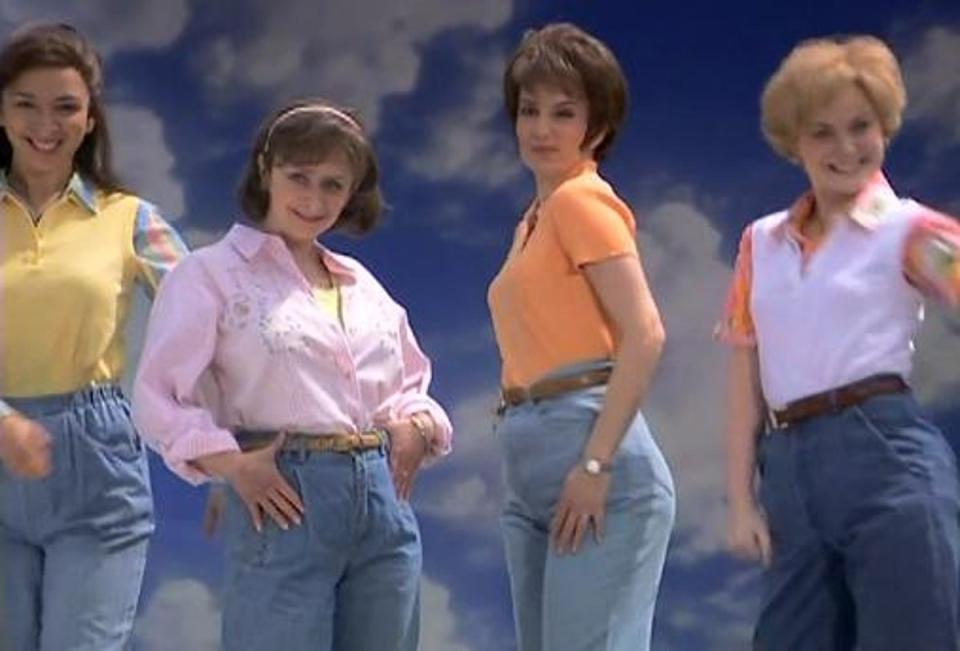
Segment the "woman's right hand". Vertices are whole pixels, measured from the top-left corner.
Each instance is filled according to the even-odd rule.
[[[737,556],[750,561],[760,561],[764,567],[769,567],[772,557],[772,548],[769,528],[765,517],[756,504],[752,503],[729,507],[727,525],[727,545],[731,552]]]
[[[258,533],[262,531],[264,514],[272,518],[279,527],[285,530],[291,526],[301,524],[304,508],[302,501],[296,490],[287,482],[276,465],[276,455],[283,443],[285,436],[282,432],[266,447],[246,452],[217,453],[197,460],[205,471],[221,476],[229,482],[247,508],[253,524]]]
[[[32,479],[42,478],[48,475],[52,469],[50,436],[44,427],[37,422],[14,412],[0,419],[0,460],[9,472],[21,478]]]

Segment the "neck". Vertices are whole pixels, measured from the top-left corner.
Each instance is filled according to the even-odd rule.
[[[815,216],[822,224],[824,231],[828,230],[840,219],[851,210],[856,200],[856,195],[849,196],[824,193],[814,190],[814,194],[816,206],[815,211]]]
[[[23,199],[27,202],[29,207],[34,214],[39,215],[61,194],[72,176],[72,169],[52,172],[24,173],[13,160],[8,179],[11,188]]]
[[[575,165],[561,173],[553,175],[539,174],[535,174],[535,179],[537,191],[537,200],[542,203],[545,200],[555,191],[557,187],[565,181],[577,175],[590,162],[584,159],[580,161]]]

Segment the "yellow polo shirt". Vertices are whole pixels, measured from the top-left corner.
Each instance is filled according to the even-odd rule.
[[[598,173],[596,163],[588,161],[578,168],[538,206],[534,203],[516,228],[513,245],[502,268],[490,285],[488,297],[496,339],[503,362],[502,383],[504,387],[526,387],[552,370],[575,362],[614,357],[617,346],[617,335],[583,271],[584,266],[622,255],[637,256],[634,216],[629,208]],[[531,228],[536,211],[535,225]]]
[[[75,173],[65,191],[35,223],[25,203],[10,188],[5,175],[0,172],[0,396],[29,397],[70,392],[92,384],[117,382],[123,373],[125,361],[124,331],[135,281],[141,283],[152,296],[161,278],[186,252],[186,248],[174,230],[159,215],[154,206],[128,193],[99,191]]]

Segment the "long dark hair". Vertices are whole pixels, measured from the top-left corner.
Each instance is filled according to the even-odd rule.
[[[119,190],[121,186],[113,171],[110,138],[104,107],[102,61],[98,51],[74,28],[65,24],[42,23],[29,26],[15,32],[0,51],[0,92],[27,70],[44,67],[76,69],[84,81],[90,96],[89,115],[94,121],[93,129],[84,137],[74,157],[74,169],[87,181],[106,191]],[[0,167],[9,171],[12,159],[12,147],[5,130],[0,128]]]

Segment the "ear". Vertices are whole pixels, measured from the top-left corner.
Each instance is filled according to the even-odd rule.
[[[90,134],[96,126],[96,120],[92,117],[88,117],[87,123],[85,131],[85,134]]]
[[[589,152],[592,157],[596,149],[599,145],[606,137],[608,132],[604,129],[588,141],[585,140],[582,148],[584,152]]]

